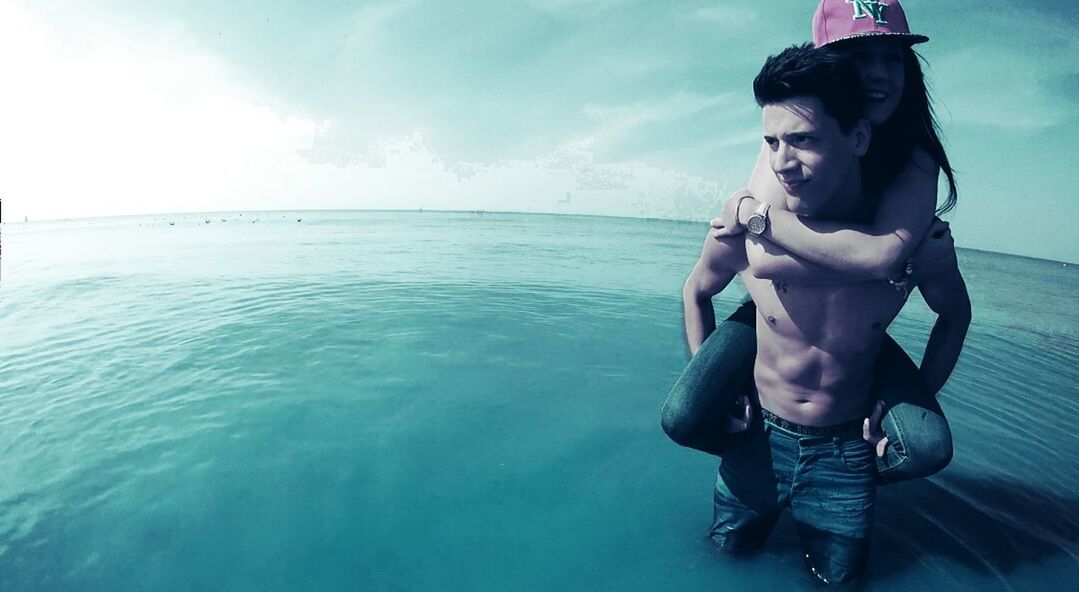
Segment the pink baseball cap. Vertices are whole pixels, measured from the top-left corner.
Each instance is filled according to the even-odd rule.
[[[911,33],[903,9],[898,0],[821,0],[814,15],[812,25],[813,41],[815,46],[819,47],[842,40],[873,36],[886,36],[899,38],[910,44],[922,43],[928,41],[928,37]]]

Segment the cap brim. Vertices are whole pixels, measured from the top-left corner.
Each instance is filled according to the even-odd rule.
[[[820,47],[834,44],[841,41],[871,37],[882,37],[901,38],[910,45],[922,43],[929,41],[928,36],[907,33],[891,32],[872,31],[868,32],[856,33],[833,39]]]

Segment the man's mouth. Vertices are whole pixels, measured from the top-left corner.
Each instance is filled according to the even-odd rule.
[[[805,184],[809,180],[805,178],[791,179],[778,178],[779,182],[788,193],[792,193]]]

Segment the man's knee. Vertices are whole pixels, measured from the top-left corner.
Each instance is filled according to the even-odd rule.
[[[730,554],[744,554],[753,552],[764,546],[776,521],[768,519],[763,519],[738,523],[717,519],[708,535],[717,550]]]
[[[843,585],[858,581],[864,574],[868,556],[868,541],[864,544],[854,548],[833,548],[828,550],[809,548],[804,555],[806,566],[812,576],[820,582],[829,585]]]
[[[805,558],[806,566],[811,575],[819,582],[831,586],[843,587],[859,581],[865,573],[865,561],[858,565],[846,565],[833,561],[828,558],[815,557],[810,553],[806,553]]]
[[[714,548],[726,554],[737,555],[748,554],[758,550],[763,547],[768,537],[754,536],[748,536],[743,533],[733,532],[731,533],[710,533],[709,536],[713,543]]]

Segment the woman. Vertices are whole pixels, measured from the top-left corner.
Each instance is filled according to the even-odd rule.
[[[957,198],[953,172],[939,139],[918,57],[910,47],[929,38],[910,33],[900,2],[880,3],[821,0],[813,20],[814,45],[848,54],[858,65],[866,95],[866,116],[873,128],[872,144],[862,163],[865,196],[877,199],[877,212],[871,225],[853,225],[803,218],[786,211],[770,210],[767,231],[762,236],[787,256],[756,255],[749,260],[758,276],[795,283],[807,281],[844,283],[888,279],[900,290],[906,291],[912,276],[946,264],[940,262],[955,255],[946,223],[933,221],[938,177],[942,171],[948,180],[949,194],[938,214],[952,209]],[[952,344],[954,356],[943,356],[950,361],[919,369],[890,337],[882,347],[875,369],[874,394],[879,402],[864,426],[864,438],[877,445],[880,481],[893,482],[931,475],[947,465],[952,456],[951,434],[935,395],[953,369],[961,343]],[[712,333],[692,359],[663,406],[663,428],[677,443],[715,454],[721,453],[729,433],[744,429],[752,414],[747,397],[740,400],[738,417],[729,416],[736,396],[750,390],[756,346],[754,306],[748,300]],[[763,145],[747,191],[738,192],[728,200],[722,218],[713,221],[713,237],[739,234],[759,203],[753,196],[786,196],[767,164],[766,149]]]

